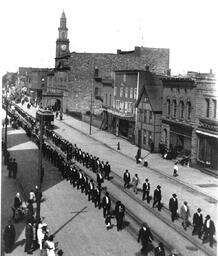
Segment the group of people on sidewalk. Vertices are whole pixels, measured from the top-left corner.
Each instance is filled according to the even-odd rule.
[[[62,177],[67,180],[83,192],[88,196],[88,200],[92,200],[95,204],[95,207],[103,208],[103,214],[107,228],[108,230],[111,226],[111,201],[108,192],[106,192],[104,197],[101,199],[102,184],[105,178],[109,180],[111,169],[110,165],[107,161],[106,164],[97,157],[83,151],[79,148],[66,140],[49,128],[45,128],[45,134],[54,145],[54,147],[44,141],[43,142],[43,155],[57,167],[61,173]],[[204,223],[201,228],[201,235],[204,234],[203,241],[204,243],[209,237],[211,248],[213,245],[213,236],[215,232],[215,227],[209,215],[207,215]],[[91,169],[96,175],[98,185],[96,187],[93,180],[88,178],[80,169],[76,168],[73,161],[77,161],[87,168]],[[173,222],[177,217],[178,201],[174,193],[172,197],[169,201],[169,209],[171,212],[171,218]],[[154,198],[153,207],[157,206],[158,210],[160,211],[162,206],[161,201],[161,187],[159,184],[154,191]],[[186,230],[188,222],[187,216],[191,216],[186,201],[181,208],[180,214],[183,220],[183,226]],[[147,178],[143,186],[143,193],[142,200],[147,200],[148,204],[150,201],[150,186],[149,181]],[[116,216],[116,206],[114,211],[117,221],[118,231],[122,229],[125,212],[125,207],[120,207],[121,202],[117,202],[117,209],[123,208],[122,218]],[[137,194],[138,192],[139,177],[136,173],[132,180],[133,191]],[[128,170],[124,174],[124,187],[129,189],[131,180]],[[199,229],[199,227],[195,227],[197,222],[193,219],[193,226],[194,224],[193,236]],[[32,133],[31,129],[28,129],[27,133]],[[22,127],[29,127],[25,123]],[[32,116],[27,119],[32,121]],[[30,124],[34,127],[35,123]],[[40,143],[37,139],[36,144]]]

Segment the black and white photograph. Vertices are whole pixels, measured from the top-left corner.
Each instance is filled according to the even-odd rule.
[[[37,0],[8,0],[1,2],[1,62],[0,69],[2,82],[1,95],[1,256],[21,256],[30,254],[38,256],[217,256],[218,196],[218,89],[216,80],[218,68],[217,0],[152,0],[79,0]]]

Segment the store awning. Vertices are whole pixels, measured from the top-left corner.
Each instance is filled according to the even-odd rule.
[[[196,132],[197,133],[207,136],[214,137],[218,139],[218,134],[217,133],[213,133],[209,132],[211,133],[197,129]]]

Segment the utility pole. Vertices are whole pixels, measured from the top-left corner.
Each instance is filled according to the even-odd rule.
[[[92,78],[92,83],[91,96],[91,100],[90,115],[90,126],[89,135],[91,135],[92,121],[92,115],[93,109],[92,111],[93,107],[93,80]]]
[[[6,160],[7,144],[7,133],[8,117],[8,103],[7,94],[8,86],[8,82],[7,80],[6,89],[6,99],[5,97],[6,110],[5,125],[5,144],[4,152],[5,154],[4,163],[6,166]]]

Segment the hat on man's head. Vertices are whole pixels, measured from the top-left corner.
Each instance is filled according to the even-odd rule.
[[[161,188],[160,184],[159,186],[158,184],[157,188]]]
[[[178,196],[174,193],[171,195],[174,197]]]
[[[208,215],[204,218],[209,219],[210,219],[210,215]]]
[[[148,179],[147,178],[144,180],[148,182]]]
[[[197,211],[200,212],[201,212],[201,208],[198,208]]]

